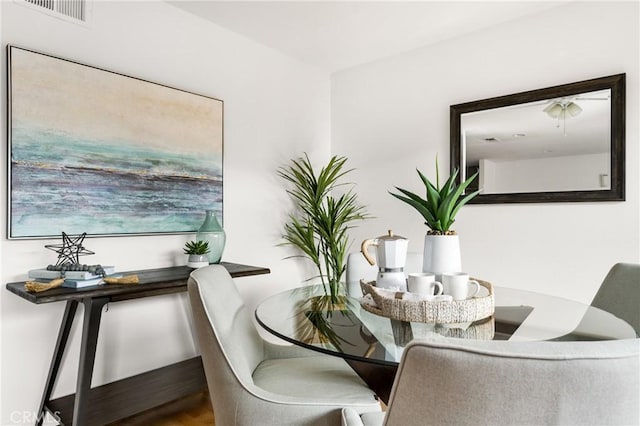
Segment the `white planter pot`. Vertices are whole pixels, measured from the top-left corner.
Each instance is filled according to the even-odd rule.
[[[459,240],[458,235],[426,235],[425,239],[423,257],[423,272],[430,272],[436,275],[436,280],[441,281],[441,274],[445,272],[458,272],[462,271]]]
[[[204,267],[209,265],[209,260],[207,255],[203,255],[189,255],[188,258],[187,266],[193,268],[199,268]]]

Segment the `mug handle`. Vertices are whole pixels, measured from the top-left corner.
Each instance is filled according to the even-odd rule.
[[[468,297],[470,298],[475,296],[480,290],[480,285],[477,281],[473,280],[469,280],[469,284],[475,287],[475,288]]]
[[[435,281],[431,283],[436,287],[436,292],[435,290],[434,296],[438,296],[443,294],[443,287],[442,283],[438,282],[439,281]]]

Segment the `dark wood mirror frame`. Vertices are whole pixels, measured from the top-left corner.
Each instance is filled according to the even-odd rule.
[[[611,122],[610,189],[602,190],[593,190],[484,194],[479,194],[470,203],[479,204],[506,203],[584,202],[601,201],[625,201],[625,73],[610,76],[508,95],[454,105],[450,106],[450,166],[452,173],[454,169],[464,167],[461,163],[461,115],[467,113],[574,95],[587,92],[611,89]]]

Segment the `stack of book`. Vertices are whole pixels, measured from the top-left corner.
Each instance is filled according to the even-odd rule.
[[[65,282],[61,286],[71,288],[81,288],[104,284],[102,275],[97,275],[88,271],[64,271]],[[60,278],[63,276],[61,271],[57,271],[44,269],[35,269],[28,272],[29,279],[35,279],[39,281],[46,281]],[[105,266],[103,268],[106,275],[112,275],[115,271],[115,267],[111,266]]]

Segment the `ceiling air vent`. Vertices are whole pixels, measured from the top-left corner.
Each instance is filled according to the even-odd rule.
[[[24,0],[24,2],[40,7],[56,14],[84,22],[86,21],[86,0]]]

